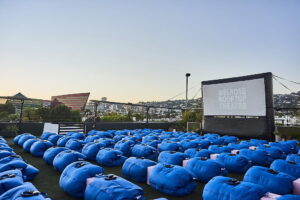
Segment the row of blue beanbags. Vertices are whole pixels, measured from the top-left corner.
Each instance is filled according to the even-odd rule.
[[[124,162],[122,169],[122,175],[132,180],[139,182],[147,183],[160,192],[172,196],[184,196],[189,194],[193,192],[196,186],[195,181],[191,172],[185,168],[179,166],[167,164],[157,163],[151,160],[143,158],[130,157]],[[152,167],[151,171],[149,171],[149,167]]]
[[[114,142],[112,139],[104,138],[99,138],[95,141],[87,143],[84,141],[75,138],[85,139],[81,135],[83,134],[78,134],[74,133],[70,134],[69,133],[65,136],[62,136],[57,142],[57,146],[61,147],[65,147],[72,150],[79,152],[86,156],[86,159],[94,161],[95,160],[100,164],[106,166],[119,166],[123,164],[126,158],[123,154],[123,152],[118,150],[118,148],[111,150],[113,149],[107,148],[113,146]],[[149,146],[141,146],[142,151],[148,153],[148,156],[152,156],[152,149],[147,151],[146,148]],[[48,139],[54,135],[48,133],[44,133],[42,138],[47,138],[49,135]],[[136,148],[136,154],[141,154],[141,156],[147,155],[141,153],[138,148]],[[129,140],[130,144],[134,144],[135,143]],[[57,170],[56,164],[53,165]],[[74,138],[74,134],[77,136]],[[62,169],[57,169],[60,171]],[[63,141],[63,145],[61,141]],[[125,141],[122,142],[126,143]]]
[[[113,181],[115,185],[115,189],[113,192],[110,188],[106,188],[106,194],[102,191],[95,196],[95,191],[93,191],[93,187],[98,186],[91,183],[87,191],[91,191],[85,194],[86,183],[88,178],[95,177],[103,176],[103,168],[82,160],[86,159],[86,156],[78,152],[79,148],[72,148],[78,151],[72,150],[66,147],[50,147],[43,153],[43,158],[48,164],[53,165],[55,169],[62,173],[59,183],[61,188],[67,193],[71,196],[76,198],[95,199],[95,200],[102,199],[103,196],[108,195],[107,199],[121,198],[133,199],[133,197],[136,199],[143,199],[143,190],[129,182],[119,177],[117,182]],[[106,162],[106,165],[112,165],[113,167],[115,161],[114,157],[117,157],[122,164],[125,161],[126,157],[122,156],[122,152],[118,152],[117,150],[110,151],[107,147],[103,149],[100,149],[96,156],[99,154],[98,158],[102,156],[105,158],[100,158],[100,162]],[[47,139],[47,135],[51,138],[54,134],[46,133],[43,138]],[[77,139],[70,138],[65,146],[71,147],[67,145],[72,140],[76,142]],[[93,151],[93,148],[85,148],[90,150],[86,152],[90,152]],[[133,192],[132,190],[134,187],[139,192]],[[120,191],[124,191],[124,194],[119,194]],[[121,187],[119,184],[121,183],[125,185]],[[68,134],[70,135],[65,137],[72,137],[72,135]],[[104,180],[108,180],[107,176]],[[103,144],[99,146],[104,147]],[[63,137],[59,138],[63,140]]]
[[[103,146],[96,150],[100,150],[96,153],[95,149],[93,153],[97,158],[97,155],[100,151],[105,152],[100,157],[102,159],[98,160],[95,158],[99,163],[104,165],[111,166],[121,165],[122,162],[115,164],[109,164],[115,159],[124,157],[123,158],[123,162],[126,158],[122,154],[130,155],[134,155],[137,157],[147,157],[148,150],[150,145],[146,144],[146,142],[155,143],[152,139],[157,139],[160,137],[147,135],[142,139],[144,143],[141,145],[136,143],[140,138],[134,136],[130,137],[123,135],[117,135],[112,138],[120,136],[121,140],[119,140],[118,144],[114,145],[117,149],[123,151],[120,153],[110,153],[108,149],[105,150],[101,149]],[[211,150],[206,150],[204,149],[197,151],[199,149],[195,148],[192,150],[188,149],[196,146],[197,142],[182,138],[181,140],[177,138],[171,138],[170,141],[163,142],[168,150],[173,148],[178,150],[176,151],[181,151],[185,150],[188,152],[194,153],[194,155],[200,152],[207,155],[211,153],[228,152],[233,149],[226,146],[215,145],[211,145],[207,140],[198,140],[201,142],[206,142],[207,147]],[[219,169],[223,169],[223,173],[225,173],[224,166],[227,170],[232,172],[240,170],[239,174],[245,172],[251,165],[251,159],[249,159],[244,155],[232,155],[228,153],[223,153],[223,156],[219,155],[217,160],[221,163]],[[181,165],[183,160],[190,156],[179,152],[162,152],[159,158],[159,163]],[[254,163],[262,165],[269,165],[271,161],[270,159],[266,164],[259,161],[264,161],[267,159],[258,159],[260,154],[267,155],[265,151],[255,151],[247,149],[246,153],[250,152],[248,156],[249,157],[253,156]],[[223,139],[221,139],[214,135],[215,136],[209,136],[210,141],[215,144],[226,144]],[[262,145],[267,143],[260,140],[254,140],[249,142],[252,146],[254,143]],[[97,138],[98,141],[104,138],[99,138],[100,136],[91,135],[87,137]],[[206,177],[199,177],[198,180],[202,178],[205,183],[208,179],[204,180]],[[135,152],[133,151],[136,146],[138,151]],[[151,153],[158,153],[154,149]],[[232,158],[230,162],[227,162],[228,158]],[[196,172],[192,175],[196,178]],[[214,163],[217,161],[213,161],[209,163]],[[149,157],[147,158],[153,159],[153,157]],[[105,157],[104,162],[100,160],[104,159]],[[97,145],[90,145],[93,146],[99,146]],[[224,175],[222,174],[215,174],[218,175]],[[80,148],[76,149],[80,151]],[[194,171],[198,171],[195,168]],[[162,142],[159,147],[160,149]],[[247,145],[245,144],[239,144],[242,145]],[[110,154],[113,156],[108,156]],[[123,140],[123,138],[127,138]],[[257,159],[258,161],[254,160]]]
[[[268,194],[269,189],[264,186],[250,182],[236,180],[229,177],[217,176],[210,180],[205,186],[203,192],[203,200],[241,200],[239,199],[248,200],[260,200]],[[299,200],[299,196],[295,195],[287,194],[275,199],[280,200]],[[271,180],[265,180],[271,184]]]
[[[28,182],[24,182],[34,178],[38,174],[39,170],[28,164],[19,156],[15,154],[11,148],[7,144],[4,138],[0,137],[0,145],[9,147],[9,148],[3,149],[0,150],[0,161],[1,165],[0,180],[0,200],[16,200],[23,199],[46,200],[50,200],[47,195],[38,191],[35,186]]]
[[[104,171],[102,167],[97,166],[85,161],[77,161],[68,165],[63,171],[61,175],[59,183],[61,188],[67,193],[71,196],[77,198],[83,198],[87,200],[100,200],[105,199],[109,200],[120,199],[144,199],[143,194],[143,190],[139,187],[126,180],[116,176],[112,175],[104,175],[103,173]]]
[[[259,166],[254,166],[249,169],[244,176],[244,181],[240,182],[226,177],[218,176],[210,180],[205,186],[203,194],[203,199],[206,200],[214,199],[218,200],[227,199],[260,199],[268,193],[266,192],[282,195],[284,195],[278,199],[300,199],[299,195],[295,190],[294,181],[300,177],[300,165],[294,162],[283,160],[277,159],[271,164],[270,168]],[[290,195],[294,193],[298,195]],[[214,189],[219,187],[219,190]]]

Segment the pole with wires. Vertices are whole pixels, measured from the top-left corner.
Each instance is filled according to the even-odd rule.
[[[186,73],[185,77],[186,75],[186,109],[188,106],[188,78],[192,75],[190,73]]]

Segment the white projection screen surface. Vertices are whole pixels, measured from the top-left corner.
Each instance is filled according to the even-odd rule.
[[[258,78],[258,79],[239,81],[232,82],[203,85],[203,93],[204,115],[207,116],[266,116],[266,102],[265,85],[264,78]]]

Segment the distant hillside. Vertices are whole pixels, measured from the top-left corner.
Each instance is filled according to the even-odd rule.
[[[300,91],[297,92],[288,94],[274,94],[273,97],[274,103],[274,107],[286,107],[290,108],[295,107],[300,107]],[[186,103],[184,99],[179,100],[160,101],[140,102],[138,103],[151,105],[155,106],[159,106],[175,108],[181,108],[185,107],[185,103]],[[188,108],[189,107],[197,108],[202,107],[202,98],[199,98],[195,99],[189,100]]]

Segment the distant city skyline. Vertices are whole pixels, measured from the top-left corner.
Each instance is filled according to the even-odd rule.
[[[185,90],[185,73],[190,72],[189,86],[195,86],[189,93],[189,98],[202,96],[199,91],[201,81],[267,72],[299,82],[300,66],[300,1],[294,0],[283,1],[279,0],[262,0],[242,1],[226,0],[222,1],[212,0],[192,0],[182,1],[178,0],[152,1],[136,0],[128,1],[114,0],[110,1],[94,0],[85,1],[77,0],[56,0],[46,1],[30,0],[24,1],[2,0],[0,4],[0,96],[12,96],[19,92],[29,97],[49,100],[51,96],[76,93],[91,92],[90,99],[100,99],[105,96],[110,101],[130,102],[149,101],[164,101]],[[291,93],[274,80],[274,93]],[[300,91],[300,86],[282,81],[293,91]],[[185,99],[184,93],[176,99]]]

